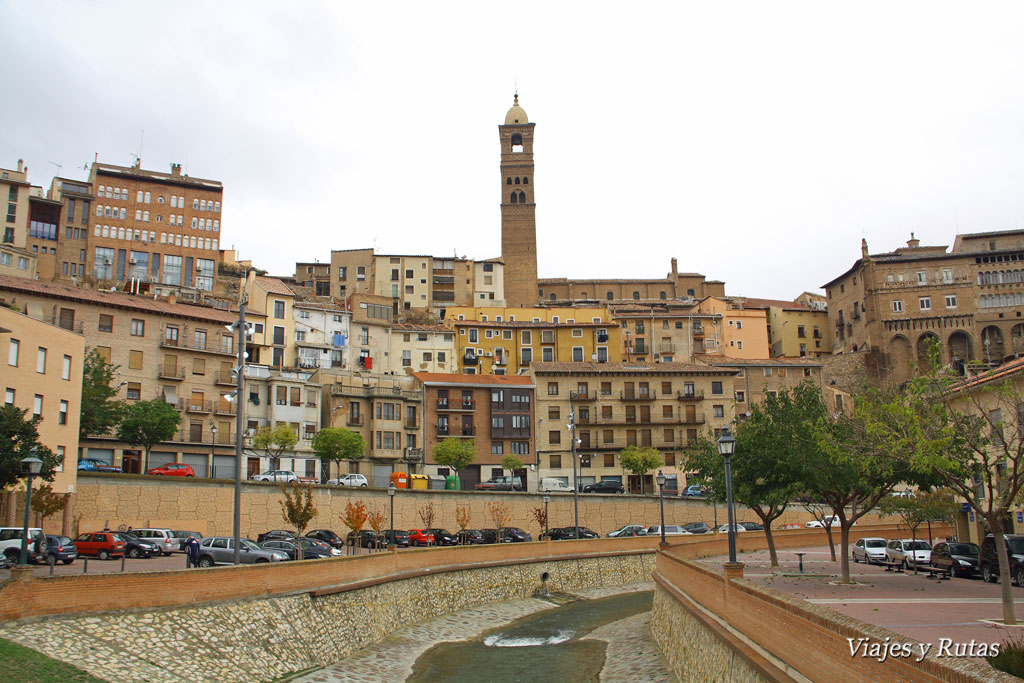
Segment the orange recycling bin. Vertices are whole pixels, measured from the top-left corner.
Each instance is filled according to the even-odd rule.
[[[409,488],[409,474],[402,472],[393,472],[390,476],[390,483],[396,487],[394,488],[405,489]]]

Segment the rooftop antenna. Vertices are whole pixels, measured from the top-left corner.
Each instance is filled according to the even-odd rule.
[[[958,218],[957,215],[956,209],[953,210],[954,218],[955,234],[959,234]]]
[[[56,175],[59,176],[62,168],[62,165],[55,162],[50,161],[47,163],[49,163],[57,167],[57,170]]]
[[[140,134],[140,141],[138,154],[137,158],[141,161],[141,157],[143,149],[144,137],[144,129],[141,129]]]

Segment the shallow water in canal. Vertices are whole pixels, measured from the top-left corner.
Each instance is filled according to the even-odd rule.
[[[606,643],[595,640],[579,639],[600,626],[651,610],[653,592],[645,591],[591,600],[579,600],[532,615],[486,633],[474,640],[436,645],[419,657],[414,666],[414,672],[407,680],[411,683],[426,683],[436,681],[475,683],[482,681],[504,682],[517,681],[597,681],[605,659]]]

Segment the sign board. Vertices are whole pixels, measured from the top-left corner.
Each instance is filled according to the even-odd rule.
[[[975,520],[975,514],[973,510],[969,512],[969,521],[973,523]]]

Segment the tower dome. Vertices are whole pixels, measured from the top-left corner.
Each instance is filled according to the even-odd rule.
[[[526,111],[519,106],[518,99],[518,94],[516,93],[514,97],[514,104],[508,111],[505,118],[505,125],[524,124],[528,124],[528,117]]]

